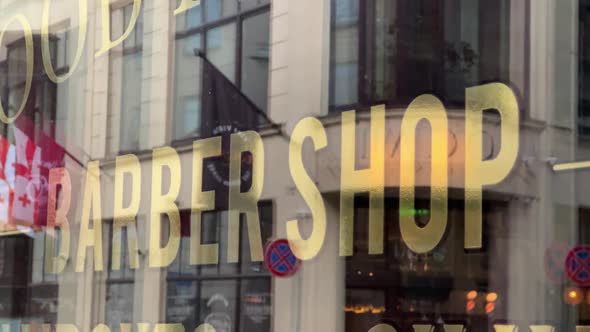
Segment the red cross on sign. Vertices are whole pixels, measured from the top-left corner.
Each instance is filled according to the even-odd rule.
[[[31,202],[26,194],[23,194],[23,195],[19,197],[19,202],[20,200],[23,207],[27,207]]]
[[[565,269],[570,279],[580,286],[590,286],[590,247],[586,246],[580,246],[582,247],[577,247],[570,251],[566,259],[565,265]]]

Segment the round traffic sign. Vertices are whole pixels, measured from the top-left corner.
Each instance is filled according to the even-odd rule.
[[[570,251],[566,259],[565,264],[565,268],[566,272],[570,279],[576,283],[580,286],[590,286],[590,247],[586,246],[582,246],[574,248]]]
[[[285,239],[281,239],[270,242],[267,246],[265,252],[265,264],[272,275],[279,277],[289,277],[295,274],[299,269],[301,262],[294,254],[289,246],[289,242]]]

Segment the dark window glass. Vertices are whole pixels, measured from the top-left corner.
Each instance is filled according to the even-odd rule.
[[[579,91],[578,112],[578,117],[577,121],[578,125],[578,136],[582,139],[590,139],[590,61],[590,54],[588,46],[590,45],[590,2],[586,1],[580,1],[579,24],[579,51],[578,80]]]
[[[266,111],[267,105],[268,80],[269,64],[269,42],[267,37],[269,34],[269,13],[266,12],[244,20],[243,25],[242,52],[242,73],[241,75],[243,91],[260,109]]]
[[[212,96],[212,90],[209,95],[202,95],[203,73],[203,60],[212,64],[215,78],[220,75],[229,82],[223,82],[225,93],[233,93],[237,99],[243,100],[246,104],[255,106],[244,112],[259,111],[264,112],[266,108],[266,100],[268,92],[268,49],[270,34],[269,30],[270,16],[264,2],[253,11],[236,13],[235,2],[227,0],[209,0],[199,6],[205,6],[207,21],[223,21],[209,24],[199,25],[190,30],[185,23],[186,19],[179,15],[176,20],[177,24],[175,47],[174,114],[171,139],[177,142],[208,134],[201,132],[203,124],[203,98]],[[217,100],[213,95],[213,103]]]
[[[450,0],[441,1],[413,0],[400,0],[396,1],[380,0],[363,1],[355,0],[332,0],[331,97],[332,109],[355,105],[365,106],[380,103],[391,105],[405,105],[422,93],[433,93],[450,104],[462,104],[466,87],[489,81],[507,81],[507,58],[508,54],[509,8],[508,1],[472,1]]]
[[[191,210],[180,211],[181,222],[181,246],[175,260],[167,269],[167,295],[166,318],[170,321],[175,321],[190,325],[206,322],[214,326],[218,331],[247,331],[254,330],[263,332],[270,331],[270,298],[271,286],[269,273],[261,262],[252,262],[250,256],[250,246],[248,240],[248,231],[245,219],[241,220],[240,243],[240,264],[231,264],[226,262],[228,243],[227,212],[206,212],[202,214],[201,239],[202,244],[218,244],[219,256],[219,264],[207,265],[190,265]],[[261,233],[263,244],[271,238],[273,221],[273,205],[269,202],[260,202],[259,207]]]

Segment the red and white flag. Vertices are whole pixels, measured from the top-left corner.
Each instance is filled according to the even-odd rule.
[[[6,225],[11,224],[12,212],[11,210],[12,206],[13,192],[15,177],[15,146],[9,142],[6,138],[0,136],[0,229]]]
[[[12,213],[13,220],[16,224],[24,226],[30,226],[34,225],[37,219],[38,207],[39,204],[38,199],[42,190],[42,183],[40,174],[41,158],[41,149],[35,143],[28,134],[16,125],[14,129],[16,145],[15,180]]]
[[[36,225],[44,228],[47,224],[47,218],[49,173],[51,169],[65,167],[65,157],[66,153],[64,148],[51,137],[41,132],[38,146],[41,151],[41,162],[39,166],[39,174],[38,189],[40,190],[36,198],[38,209],[36,216]]]

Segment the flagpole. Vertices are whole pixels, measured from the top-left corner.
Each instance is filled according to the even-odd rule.
[[[64,153],[77,164],[83,168],[84,168],[84,164],[76,157],[71,153],[64,148]]]

